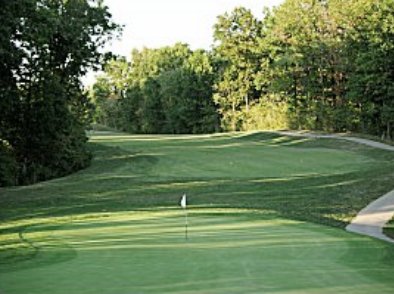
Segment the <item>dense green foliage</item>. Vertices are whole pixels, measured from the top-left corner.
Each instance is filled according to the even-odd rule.
[[[1,0],[0,9],[1,28],[0,41],[0,160],[0,184],[29,184],[37,181],[67,174],[86,166],[90,160],[90,155],[86,148],[85,126],[89,119],[90,103],[81,85],[80,79],[89,67],[99,64],[105,56],[97,51],[118,27],[110,22],[110,15],[101,1],[61,0],[19,0],[11,1]]]
[[[240,129],[244,115],[249,113],[250,106],[260,95],[256,88],[254,81],[259,70],[259,65],[262,55],[257,45],[261,37],[261,23],[252,15],[251,11],[241,8],[236,8],[231,15],[226,14],[218,17],[218,23],[215,25],[214,38],[217,43],[214,52],[219,64],[219,68],[218,79],[215,85],[215,93],[214,100],[220,107],[220,111],[222,115],[222,125],[224,129],[229,129],[233,130]]]
[[[307,129],[330,131],[353,131],[377,135],[389,139],[393,137],[394,113],[394,58],[394,2],[390,0],[329,0],[325,1],[309,0],[287,0],[279,7],[265,13],[265,17],[259,21],[249,10],[241,7],[219,17],[213,31],[214,40],[213,49],[210,53],[200,52],[205,58],[195,59],[195,64],[205,69],[199,72],[184,70],[190,56],[198,52],[189,52],[186,46],[177,45],[173,47],[134,52],[130,63],[122,62],[126,69],[114,75],[112,66],[108,68],[104,79],[111,80],[106,89],[117,88],[120,81],[128,80],[121,85],[122,93],[129,93],[126,98],[113,100],[113,91],[103,92],[102,80],[96,84],[93,96],[101,98],[99,105],[100,115],[108,118],[98,121],[130,131],[147,133],[164,132],[172,133],[201,132],[217,129],[217,120],[212,112],[216,108],[220,117],[222,130],[276,129],[280,128]],[[192,112],[193,105],[209,106],[206,112]],[[196,121],[204,121],[204,127],[192,127]],[[185,120],[191,124],[186,128]],[[116,117],[119,121],[111,123]],[[174,54],[178,58],[169,58]]]
[[[267,42],[270,47],[274,46],[275,50],[272,69],[274,78],[274,90],[284,95],[288,102],[290,109],[291,127],[338,131],[356,131],[381,135],[388,138],[392,137],[392,116],[385,114],[392,112],[392,89],[394,81],[392,59],[388,57],[393,54],[394,45],[393,40],[394,29],[393,22],[394,3],[390,1],[346,1],[346,6],[342,0],[318,1],[310,1],[288,0],[272,16],[267,18],[269,28]]]
[[[132,61],[129,65],[126,60],[122,59],[115,60],[109,63],[106,68],[106,76],[99,78],[92,90],[92,94],[97,106],[96,120],[100,123],[123,130],[139,133],[207,133],[217,131],[219,121],[212,98],[213,70],[209,56],[205,51],[199,50],[193,52],[185,44],[176,44],[175,46],[153,49],[134,50],[132,54]]]

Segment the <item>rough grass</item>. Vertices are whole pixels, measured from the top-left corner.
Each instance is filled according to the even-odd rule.
[[[393,189],[394,175],[394,153],[340,140],[291,138],[268,133],[207,135],[203,136],[136,136],[107,132],[100,132],[91,137],[91,147],[95,156],[91,167],[71,176],[26,187],[0,189],[0,289],[10,293],[96,293],[104,288],[106,293],[185,293],[188,289],[202,293],[256,292],[267,292],[372,293],[379,287],[379,293],[391,293],[394,253],[391,245],[344,232],[333,227],[343,228],[357,212],[371,201]],[[183,230],[175,231],[183,220],[174,207],[184,191],[188,194],[194,229],[192,243],[184,243]],[[234,241],[234,247],[223,246]],[[178,247],[187,255],[179,254]],[[141,216],[139,220],[134,219],[133,215]],[[177,281],[180,274],[184,282]]]

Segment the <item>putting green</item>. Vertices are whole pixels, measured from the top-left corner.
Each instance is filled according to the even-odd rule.
[[[36,253],[35,258],[0,267],[0,293],[15,294],[73,293],[80,294],[96,293],[111,294],[146,293],[392,293],[394,285],[392,262],[387,261],[388,244],[367,238],[347,233],[339,229],[281,218],[272,212],[241,209],[190,209],[189,214],[189,239],[185,241],[183,212],[179,209],[162,208],[151,211],[85,214],[68,218],[36,219],[20,235],[26,246],[31,246]],[[5,233],[2,238],[8,238]]]

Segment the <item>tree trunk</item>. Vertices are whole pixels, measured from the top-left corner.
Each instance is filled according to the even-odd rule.
[[[249,102],[248,93],[247,95],[246,93],[245,98],[246,112],[249,112]]]
[[[235,103],[233,100],[232,105],[232,131],[236,131],[236,118],[235,107]]]

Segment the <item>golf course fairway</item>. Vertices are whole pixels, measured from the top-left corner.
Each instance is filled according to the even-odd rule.
[[[138,136],[110,133],[91,137],[94,159],[91,167],[73,175],[31,186],[2,189],[0,195],[1,214],[0,235],[0,294],[69,294],[205,293],[394,293],[394,245],[347,232],[342,229],[363,206],[389,189],[393,181],[394,154],[352,143],[333,140],[298,139],[267,133],[213,135],[209,136]],[[188,239],[185,235],[185,211],[176,205],[183,193],[188,194]]]

